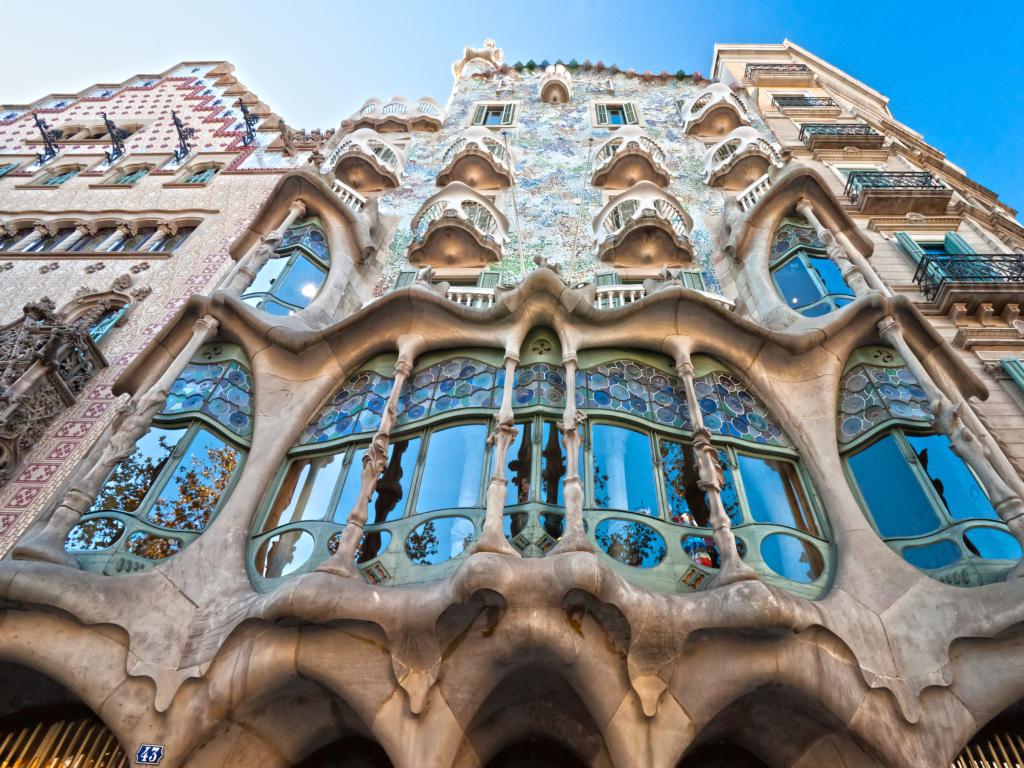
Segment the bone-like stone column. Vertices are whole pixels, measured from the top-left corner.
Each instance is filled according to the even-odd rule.
[[[582,439],[579,429],[587,417],[577,409],[575,385],[578,360],[575,352],[565,352],[563,356],[566,386],[566,404],[559,427],[566,456],[566,469],[563,484],[563,496],[565,511],[563,535],[557,545],[550,551],[549,555],[575,551],[585,551],[592,552],[596,549],[586,536],[583,523],[584,496],[579,455]]]
[[[400,351],[399,358],[396,363],[394,381],[378,428],[364,454],[359,495],[355,504],[348,516],[341,540],[335,553],[316,569],[349,578],[363,578],[354,561],[368,516],[368,502],[375,490],[379,477],[386,467],[391,434],[397,415],[398,400],[411,373],[413,364],[412,355]]]
[[[153,418],[164,405],[173,384],[201,346],[215,336],[220,322],[208,315],[195,321],[191,338],[156,382],[149,388],[119,408],[109,440],[90,469],[69,490],[60,504],[39,531],[16,545],[12,553],[13,559],[36,560],[60,563],[77,568],[77,561],[65,552],[64,543],[69,532],[92,504],[112,469],[131,454],[137,441],[150,426]]]
[[[937,430],[949,438],[953,451],[969,465],[984,486],[996,511],[1017,539],[1024,545],[1024,501],[1004,478],[996,465],[999,457],[1005,459],[997,446],[988,444],[968,422],[976,419],[968,404],[962,400],[954,405],[936,383],[904,338],[901,324],[890,316],[879,322],[878,329],[882,338],[898,351],[929,398],[934,415],[934,423]]]
[[[826,246],[826,251],[829,258],[838,268],[847,284],[854,290],[855,294],[859,296],[863,295],[871,290],[868,284],[867,275],[873,272],[868,265],[854,264],[845,248],[837,242],[831,231],[823,225],[816,215],[810,203],[805,199],[801,199],[796,205],[797,210],[814,228],[819,238]]]
[[[724,471],[719,461],[717,448],[712,444],[710,430],[705,427],[694,384],[694,368],[688,351],[680,348],[675,355],[676,370],[685,388],[694,434],[693,443],[698,472],[698,485],[706,495],[710,512],[709,519],[720,560],[718,572],[713,576],[709,584],[710,588],[725,586],[739,581],[758,579],[755,571],[741,559],[731,527],[731,523],[721,500],[721,492],[724,486]]]
[[[284,220],[276,229],[264,236],[259,244],[248,252],[233,268],[223,280],[221,288],[232,295],[241,295],[252,283],[259,272],[272,256],[274,249],[280,241],[286,231],[302,216],[306,213],[306,205],[300,199],[291,203],[288,213]]]
[[[491,552],[521,557],[520,553],[505,538],[503,528],[503,516],[507,490],[506,461],[508,450],[515,440],[517,433],[512,405],[512,397],[515,386],[515,372],[519,359],[518,355],[506,351],[504,382],[501,407],[495,417],[495,426],[488,438],[488,444],[493,446],[492,459],[494,466],[487,490],[485,517],[481,536],[472,549],[473,552]]]

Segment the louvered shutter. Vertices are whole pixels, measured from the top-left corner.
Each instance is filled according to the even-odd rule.
[[[509,126],[514,123],[515,107],[514,103],[504,104],[501,123],[504,126]]]
[[[598,286],[603,286],[618,285],[622,283],[620,276],[615,272],[608,272],[595,275],[595,284]]]
[[[604,104],[596,104],[595,107],[596,121],[598,125],[606,125],[609,123],[608,112],[608,107]]]
[[[947,253],[952,254],[973,254],[975,252],[963,238],[954,232],[947,232],[944,238],[944,247]]]
[[[401,270],[398,275],[394,287],[396,289],[407,287],[414,282],[417,274],[417,270]]]
[[[913,260],[917,265],[921,262],[925,255],[923,250],[906,232],[897,232],[895,236],[900,246]]]
[[[485,271],[480,273],[478,280],[478,287],[485,288],[495,288],[500,281],[500,272],[494,271]]]
[[[1000,362],[1003,368],[1021,391],[1024,391],[1024,364],[1019,360],[1009,359],[1005,359]]]
[[[634,125],[638,123],[635,107],[632,103],[627,102],[623,104],[623,108],[625,119],[625,123],[629,125]]]
[[[472,121],[472,125],[483,125],[485,120],[486,112],[486,105],[478,105],[475,109]]]

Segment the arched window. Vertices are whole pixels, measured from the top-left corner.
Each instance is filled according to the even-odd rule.
[[[129,305],[124,305],[119,307],[112,307],[104,311],[89,327],[88,332],[93,341],[98,344],[126,314]]]
[[[242,350],[233,344],[215,343],[202,347],[173,385],[164,407],[156,416],[149,430],[137,441],[133,453],[112,469],[91,509],[71,531],[65,543],[66,551],[76,554],[84,568],[111,574],[140,570],[180,551],[204,531],[225,501],[244,460],[252,431],[253,400],[251,375]]]
[[[775,233],[769,263],[773,279],[780,293],[790,308],[803,315],[813,317],[824,315],[853,301],[854,293],[844,280],[840,270],[827,255],[825,246],[819,239],[813,227],[803,217],[790,217],[782,220]]]
[[[157,232],[157,227],[152,225],[138,227],[134,234],[127,237],[119,243],[109,250],[112,252],[131,252],[141,250],[146,242]]]
[[[56,247],[66,238],[74,232],[75,228],[71,226],[67,226],[56,229],[52,235],[47,235],[41,238],[24,250],[24,252],[47,252],[52,250]]]
[[[116,173],[109,183],[115,185],[125,185],[129,186],[133,185],[149,173],[153,166],[136,166],[131,168],[125,169]]]
[[[888,347],[867,347],[856,351],[847,364],[840,387],[838,425],[840,446],[854,488],[879,535],[908,562],[943,582],[960,586],[974,586],[1000,580],[1021,557],[1022,549],[1000,520],[980,483],[966,464],[953,451],[948,439],[934,431],[926,394],[896,352]]]
[[[151,251],[153,252],[170,252],[174,251],[182,245],[190,236],[196,230],[195,226],[190,225],[188,226],[180,226],[176,229],[175,233],[164,239]]]
[[[23,229],[18,231],[13,231],[8,234],[0,236],[0,251],[9,251],[19,242],[25,237],[26,233]]]
[[[252,284],[242,297],[244,301],[269,313],[282,316],[289,315],[306,307],[316,296],[326,278],[330,265],[330,254],[325,234],[320,221],[317,217],[309,217],[289,228],[285,233],[271,258],[259,271]]]
[[[45,176],[39,183],[43,186],[49,187],[62,185],[74,177],[83,170],[83,166],[64,166],[53,171]]]

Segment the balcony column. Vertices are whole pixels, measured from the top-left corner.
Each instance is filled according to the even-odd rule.
[[[80,224],[75,227],[75,231],[65,238],[57,247],[53,248],[53,252],[65,252],[69,250],[84,237],[94,235],[96,231],[95,225],[91,224]]]
[[[252,283],[259,272],[272,257],[274,250],[286,231],[301,217],[306,214],[307,208],[303,201],[297,200],[291,203],[288,213],[283,222],[273,231],[263,236],[260,243],[243,257],[226,276],[220,286],[223,291],[239,297]]]
[[[14,549],[12,555],[14,559],[46,561],[78,567],[76,559],[65,552],[64,543],[70,531],[90,508],[112,469],[133,452],[136,443],[150,427],[153,418],[165,405],[170,389],[201,346],[216,335],[220,321],[207,314],[196,320],[192,330],[192,336],[155,383],[146,390],[141,390],[128,401],[119,404],[101,452],[99,443],[93,447],[91,454],[99,458],[73,483],[57,507],[38,531],[22,540]]]
[[[124,223],[119,225],[109,237],[97,246],[96,251],[109,252],[118,249],[133,232],[133,228],[130,224]]]
[[[138,250],[150,252],[157,250],[167,239],[175,234],[177,229],[173,223],[163,222],[158,225],[156,232],[140,246]]]
[[[816,215],[810,203],[805,199],[801,199],[796,205],[797,210],[814,228],[819,238],[826,246],[826,251],[829,258],[841,272],[844,280],[854,291],[857,296],[862,296],[871,290],[873,286],[868,286],[868,274],[878,281],[869,265],[854,263],[846,249],[840,245],[830,230],[823,225]]]
[[[53,234],[55,230],[51,224],[46,223],[42,223],[33,227],[29,233],[15,244],[11,250],[17,252],[24,252],[28,250],[36,244],[42,239]]]
[[[506,461],[508,450],[517,437],[512,404],[512,398],[515,387],[515,370],[520,358],[517,353],[506,350],[504,365],[504,382],[501,407],[494,418],[495,424],[487,442],[494,447],[492,458],[494,468],[487,488],[485,517],[481,537],[473,547],[472,552],[488,552],[518,557],[522,555],[505,537],[503,529],[503,514],[507,491]]]
[[[578,411],[576,403],[576,375],[578,367],[578,359],[574,350],[562,352],[565,370],[566,392],[566,404],[559,427],[566,456],[566,469],[563,484],[563,495],[565,510],[565,523],[561,539],[549,554],[578,551],[595,552],[595,547],[586,536],[583,523],[584,496],[579,455],[582,442],[581,427],[587,416]]]
[[[1024,503],[1019,492],[1019,479],[1000,448],[980,423],[967,402],[963,400],[954,405],[931,376],[905,339],[899,322],[891,317],[887,317],[879,322],[878,329],[882,338],[899,352],[929,399],[936,430],[949,438],[953,450],[974,472],[987,492],[994,508],[1016,538],[1024,545]]]
[[[710,587],[721,587],[741,581],[758,579],[755,571],[741,559],[731,527],[731,522],[721,500],[721,492],[724,487],[724,470],[719,461],[717,448],[712,444],[710,431],[704,426],[702,414],[694,386],[694,368],[687,349],[679,348],[675,355],[676,370],[685,388],[694,435],[693,441],[694,453],[698,471],[698,485],[706,495],[710,512],[709,521],[713,531],[713,538],[719,553],[719,571],[711,578]]]
[[[400,347],[399,357],[395,367],[394,381],[378,428],[364,454],[358,498],[349,514],[336,552],[316,569],[347,578],[363,578],[355,564],[356,555],[368,517],[368,504],[381,475],[387,467],[391,432],[397,417],[398,400],[411,373],[414,361],[414,354],[411,348]]]

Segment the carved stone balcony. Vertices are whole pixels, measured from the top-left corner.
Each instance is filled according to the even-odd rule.
[[[751,63],[746,66],[744,76],[750,84],[757,87],[770,86],[791,86],[810,85],[815,82],[815,74],[808,65],[792,63]]]
[[[796,116],[835,117],[841,114],[842,110],[841,106],[830,97],[814,96],[780,96],[773,97],[773,108],[790,116]]]
[[[609,201],[596,217],[593,228],[598,246],[598,258],[603,262],[626,268],[682,265],[693,259],[689,238],[692,221],[676,200],[650,181],[641,181]]]
[[[448,299],[460,305],[472,308],[489,308],[494,305],[495,297],[495,288],[472,286],[452,286],[447,289],[446,295]]]
[[[855,147],[863,149],[876,149],[881,147],[885,138],[866,123],[804,123],[801,128],[799,138],[810,150],[825,149],[841,149],[847,147]]]
[[[648,181],[663,187],[668,187],[670,180],[664,152],[657,144],[646,136],[642,128],[635,126],[626,126],[617,130],[615,134],[600,146],[595,156],[595,168],[591,180],[593,185],[614,189],[626,189],[641,181]]]
[[[333,192],[338,196],[342,203],[356,212],[360,213],[364,210],[366,203],[366,198],[356,191],[339,180],[335,179],[332,185]]]
[[[743,190],[766,173],[771,166],[781,167],[782,161],[774,147],[753,128],[747,125],[736,129],[716,145],[707,150],[704,158],[705,180],[709,185],[733,191]]]
[[[940,312],[947,312],[953,304],[964,304],[970,311],[985,303],[1000,312],[1007,303],[1020,304],[1024,298],[1024,254],[948,254],[944,255],[926,254],[920,262],[913,278],[928,302],[937,305]]]
[[[512,183],[514,174],[514,158],[503,142],[489,129],[480,126],[476,126],[466,130],[447,150],[442,160],[444,167],[437,177],[438,185],[443,186],[455,181],[459,181],[477,189],[489,190],[509,187]]]
[[[320,168],[322,173],[333,172],[336,178],[351,188],[361,193],[380,191],[397,187],[404,169],[405,157],[403,152],[371,129],[363,128],[341,137]]]
[[[571,98],[572,92],[572,80],[571,75],[564,65],[556,64],[547,67],[540,81],[538,94],[541,101],[554,104],[560,104],[568,102]]]
[[[684,132],[690,136],[707,137],[723,136],[748,123],[744,110],[741,104],[728,86],[721,83],[714,83],[701,91],[682,105],[681,112],[684,122]]]
[[[464,183],[453,181],[426,201],[412,221],[413,239],[408,251],[408,261],[415,266],[430,266],[440,268],[480,268],[503,258],[508,225],[505,216],[498,211],[489,200]]]
[[[444,118],[444,110],[438,102],[431,98],[425,97],[412,104],[402,97],[395,97],[385,103],[379,99],[369,99],[361,109],[343,123],[343,129],[353,131],[362,128],[370,128],[380,133],[416,131],[435,132],[441,129]]]
[[[913,212],[925,215],[938,215],[944,213],[952,196],[952,190],[944,185],[929,172],[854,171],[849,174],[845,193],[857,212],[866,214],[903,215]]]

